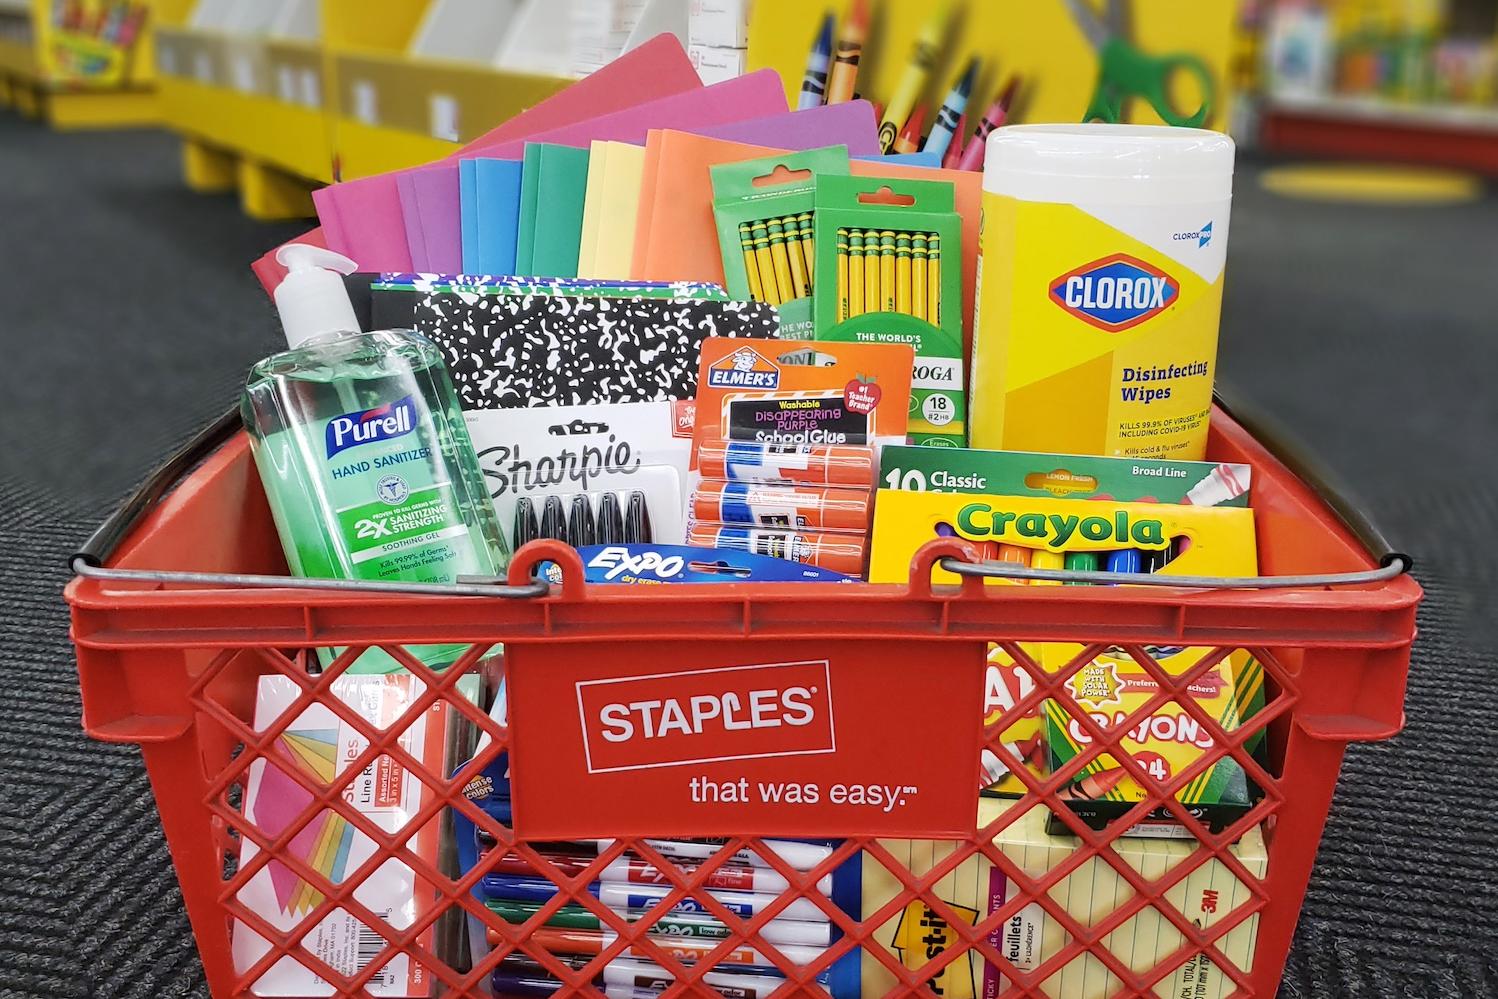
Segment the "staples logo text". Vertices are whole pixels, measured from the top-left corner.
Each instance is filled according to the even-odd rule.
[[[729,667],[578,682],[575,686],[589,773],[598,773],[731,760],[831,753],[837,748],[831,708],[829,663],[825,660],[812,661]]]

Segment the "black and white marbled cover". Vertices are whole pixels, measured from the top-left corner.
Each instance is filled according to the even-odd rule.
[[[441,348],[464,410],[504,409],[610,403],[655,402],[692,398],[696,394],[700,347],[706,337],[775,338],[780,326],[775,308],[763,303],[677,299],[583,297],[547,294],[477,296],[458,292],[424,296],[415,307],[415,328]]]

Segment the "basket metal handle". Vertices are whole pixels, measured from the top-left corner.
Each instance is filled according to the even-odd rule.
[[[115,582],[312,590],[322,591],[527,599],[547,596],[552,589],[546,582],[430,584],[294,577],[288,576],[122,569],[106,568],[106,564],[136,525],[189,473],[243,427],[239,408],[234,406],[202,430],[150,474],[138,490],[116,509],[68,560],[74,574],[84,578]]]
[[[1409,564],[1402,555],[1393,554],[1390,561],[1376,569],[1352,572],[1304,575],[1235,577],[1186,576],[1071,570],[1036,569],[1016,563],[994,562],[969,562],[950,557],[938,560],[942,568],[960,576],[1099,585],[1117,585],[1122,584],[1195,589],[1244,589],[1315,588],[1358,585],[1385,582],[1409,571]]]

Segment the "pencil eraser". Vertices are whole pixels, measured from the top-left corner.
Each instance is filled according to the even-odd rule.
[[[747,48],[749,21],[752,0],[692,0],[689,7],[688,39],[689,46],[709,46],[718,48],[737,49]]]

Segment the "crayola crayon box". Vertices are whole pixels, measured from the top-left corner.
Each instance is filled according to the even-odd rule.
[[[1203,954],[1182,960],[1176,955],[1186,941],[1174,924],[1153,906],[1146,906],[1101,940],[1101,945],[1135,973],[1171,965],[1152,991],[1163,999],[1223,999],[1237,992],[1235,982]],[[925,900],[916,899],[887,919],[875,932],[863,955],[863,996],[882,997],[898,984],[894,976],[867,948],[878,946],[910,970],[918,970],[963,940],[948,920]],[[1253,887],[1214,857],[1181,878],[1165,894],[1165,902],[1201,928],[1211,927],[1254,901]],[[1021,893],[1018,882],[986,856],[980,853],[964,860],[934,884],[930,893],[971,925],[976,925]],[[1096,926],[1137,894],[1120,872],[1100,857],[1091,857],[1049,890],[1050,903],[1088,929]],[[986,941],[1020,972],[1034,972],[1068,945],[1071,937],[1048,907],[1032,901],[991,931]],[[1046,832],[1046,809],[1032,806],[993,837],[994,846],[1028,879],[1041,879],[1076,854],[1078,840]],[[1124,983],[1094,954],[1084,951],[1061,965],[1040,987],[1043,994],[1071,999],[1104,999],[1121,993]],[[933,993],[951,999],[1000,996],[1007,984],[1003,969],[971,951],[944,966],[928,985]],[[1195,853],[1194,842],[1124,838],[1111,844],[1119,859],[1150,880],[1159,879]],[[948,842],[887,840],[880,844],[918,877],[927,874],[962,845]],[[863,917],[871,920],[903,889],[884,865],[865,855]],[[1241,971],[1252,970],[1258,914],[1244,919],[1216,940],[1217,949]],[[1230,851],[1252,879],[1263,879],[1269,862],[1262,832],[1255,826]],[[987,826],[1021,804],[987,797],[979,801],[979,828]]]
[[[816,249],[815,315],[818,340],[863,343],[906,343],[916,351],[909,433],[910,443],[961,448],[967,441],[963,336],[961,252],[962,221],[955,209],[955,192],[951,182],[823,176],[816,180],[814,223]]]
[[[1011,557],[1036,563],[1041,555],[1060,560],[1063,553],[1108,553],[1123,550],[1149,550],[1168,560],[1158,572],[1165,575],[1250,576],[1257,571],[1253,512],[1244,508],[1055,499],[1047,495],[1023,496],[923,492],[881,489],[876,501],[869,581],[904,582],[915,550],[937,535],[970,540],[989,558]],[[1033,718],[1007,719],[1006,711],[1033,688],[1034,678],[997,645],[991,652],[985,723],[1013,757],[1030,764],[1035,772],[1061,765],[1082,750],[1074,744],[1069,756],[1060,741],[1069,729],[1056,704],[1048,705],[1041,747],[1036,746],[1037,724]],[[1213,677],[1191,686],[1186,694],[1229,731],[1254,714],[1263,699],[1257,664],[1240,649],[1206,671]],[[1180,705],[1167,705],[1138,726],[1142,738],[1127,750],[1166,779],[1215,747],[1198,727],[1179,723]],[[1225,758],[1176,794],[1213,827],[1220,827],[1250,808],[1256,792],[1237,762]],[[1102,756],[1089,767],[1070,806],[1088,822],[1101,826],[1142,800],[1144,790],[1118,776],[1117,761]],[[1061,672],[1084,649],[1079,643],[1023,643],[1022,650],[1046,672]],[[991,789],[1000,794],[1023,794],[1024,786],[1009,771],[1013,763],[989,751],[983,758]],[[1211,648],[1183,647],[1153,651],[1165,672],[1180,675],[1200,663]],[[1132,831],[1135,835],[1190,835],[1161,808]],[[1130,708],[1078,701],[1104,728],[1127,719]],[[1135,670],[1127,669],[1129,702],[1136,708],[1148,698]],[[959,577],[938,567],[933,573],[934,582],[957,582]],[[1101,676],[1087,666],[1071,680]],[[1095,694],[1095,687],[1075,687],[1072,695]],[[1113,689],[1121,696],[1125,688],[1120,680]]]
[[[831,147],[711,166],[715,212],[727,289],[735,299],[770,303],[778,308],[783,337],[812,339],[814,329],[812,312],[815,259],[813,227],[815,182],[818,176],[847,176],[850,168],[847,146]]]

